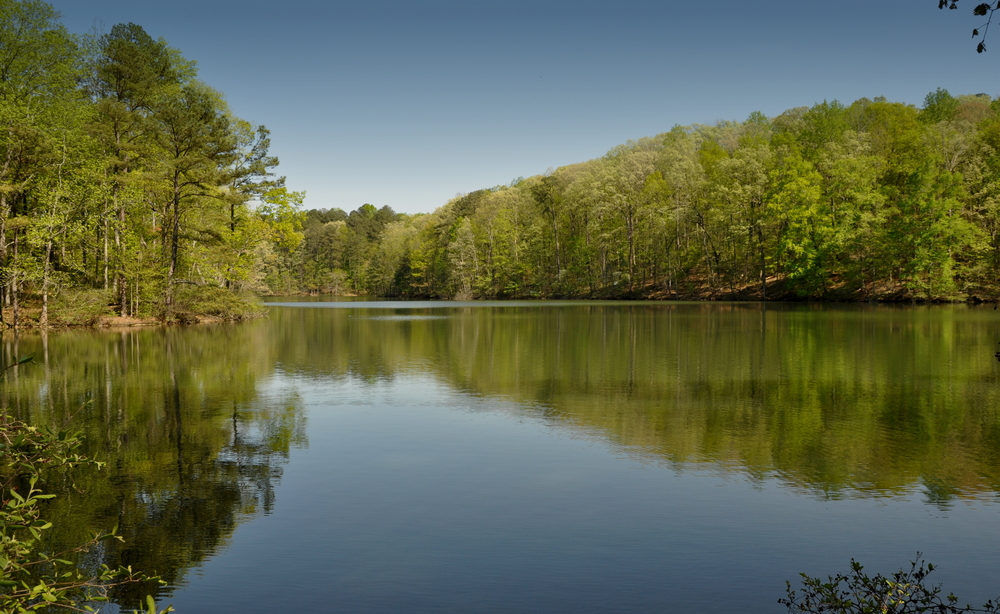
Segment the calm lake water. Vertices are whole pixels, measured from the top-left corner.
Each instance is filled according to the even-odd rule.
[[[894,572],[920,552],[939,568],[931,576],[965,601],[981,602],[1000,593],[1000,396],[1000,313],[989,307],[808,306],[741,303],[449,302],[295,302],[273,303],[269,319],[244,324],[109,332],[81,331],[3,337],[6,359],[35,351],[38,364],[19,368],[0,389],[3,404],[35,422],[71,423],[86,434],[89,453],[109,462],[104,470],[53,483],[53,541],[71,543],[98,527],[118,525],[127,542],[93,554],[82,564],[129,564],[164,577],[169,587],[141,586],[114,594],[126,606],[150,590],[182,614],[230,612],[779,612],[786,580],[846,571],[853,556],[871,571]]]

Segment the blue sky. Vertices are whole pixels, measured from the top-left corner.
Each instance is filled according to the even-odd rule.
[[[983,92],[1000,96],[1000,26],[982,56],[975,53],[971,32],[981,19],[972,16],[973,0],[961,0],[959,11],[937,10],[937,0],[839,0],[833,3],[802,0],[683,2],[552,0],[494,2],[421,0],[314,1],[292,0],[51,0],[70,30],[79,33],[132,21],[198,62],[201,79],[223,92],[236,115],[272,129],[272,148],[291,189],[307,191],[306,207],[354,209],[365,202],[411,213],[432,211],[457,195],[599,156],[619,143],[669,130],[673,125],[745,119],[754,110],[773,116],[791,107],[877,96],[919,105],[928,92],[942,86],[954,94]]]

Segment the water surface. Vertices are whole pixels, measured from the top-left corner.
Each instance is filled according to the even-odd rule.
[[[86,432],[90,452],[109,461],[108,469],[56,500],[60,539],[70,540],[102,522],[119,522],[129,543],[98,554],[161,574],[170,584],[159,596],[182,612],[565,611],[780,612],[785,580],[844,571],[853,556],[873,570],[894,571],[920,551],[940,568],[933,576],[964,600],[981,601],[1000,593],[1000,379],[993,354],[1000,339],[1000,316],[988,308],[664,303],[527,302],[339,302],[318,300],[273,303],[269,319],[247,324],[102,333],[90,331],[6,338],[7,357],[35,350],[42,364],[20,368],[1,392],[7,405],[35,420],[72,421]],[[115,595],[123,604],[156,587],[140,587]]]

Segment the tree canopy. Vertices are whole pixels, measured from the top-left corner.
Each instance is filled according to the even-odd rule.
[[[771,119],[755,112],[746,121],[675,127],[668,132],[615,147],[603,157],[457,197],[431,214],[399,215],[367,204],[354,211],[314,210],[304,213],[304,241],[283,260],[290,268],[274,291],[357,293],[425,297],[790,298],[936,300],[998,297],[997,274],[1000,263],[1000,213],[996,177],[1000,175],[1000,104],[984,94],[954,96],[940,88],[928,94],[921,108],[880,98],[864,98],[847,105],[834,101],[789,110]]]
[[[270,131],[234,116],[222,94],[198,79],[195,63],[135,23],[118,24],[102,35],[78,36],[68,33],[52,6],[40,0],[0,0],[0,195],[0,316],[15,327],[29,318],[43,324],[58,321],[67,311],[60,308],[51,320],[49,305],[95,305],[91,315],[77,313],[75,317],[174,317],[194,310],[229,316],[247,313],[246,293],[266,290],[261,283],[274,233],[298,232],[297,217],[278,220],[264,206],[270,198],[284,199],[284,178],[273,175],[279,159],[269,153]]]

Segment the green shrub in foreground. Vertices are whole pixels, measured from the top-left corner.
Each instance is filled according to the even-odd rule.
[[[52,527],[52,523],[42,518],[42,502],[55,496],[43,493],[38,484],[45,474],[61,469],[102,464],[77,454],[82,441],[77,434],[34,426],[12,418],[6,410],[0,410],[0,614],[17,614],[58,609],[73,611],[94,612],[96,604],[107,600],[107,590],[116,585],[152,579],[127,567],[112,569],[105,565],[95,570],[82,569],[70,559],[105,540],[121,539],[114,531],[97,533],[87,542],[61,552],[53,552],[44,541],[44,532]],[[151,597],[147,599],[147,614],[163,614],[173,609],[157,610],[155,602]],[[0,379],[9,367],[30,362],[32,357],[24,357],[14,364],[0,369]]]
[[[929,613],[944,614],[979,613],[1000,614],[1000,600],[991,600],[979,607],[968,605],[960,606],[954,593],[942,596],[942,586],[924,584],[926,577],[934,570],[934,566],[921,560],[919,551],[908,571],[902,569],[887,577],[880,574],[870,577],[863,573],[863,565],[852,559],[850,573],[828,576],[827,581],[802,574],[802,587],[797,591],[792,589],[791,583],[786,582],[787,597],[777,601],[787,607],[790,613],[817,614],[906,614]]]

